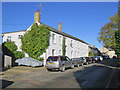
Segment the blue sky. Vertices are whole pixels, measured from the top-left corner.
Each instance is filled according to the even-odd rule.
[[[117,12],[118,8],[118,3],[116,2],[44,2],[43,5],[42,9],[41,22],[54,28],[58,29],[58,25],[60,21],[62,24],[62,31],[66,33],[76,37],[92,45],[92,46],[94,45],[99,48],[101,48],[102,47],[100,43],[97,41],[98,33],[99,32],[101,27],[104,26],[105,23],[109,22],[109,16],[113,15]],[[34,21],[34,16],[35,10],[39,10],[40,8],[40,2],[13,2],[3,2],[2,5],[2,33],[16,31],[26,30]]]

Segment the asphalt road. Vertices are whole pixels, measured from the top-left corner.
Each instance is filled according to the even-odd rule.
[[[81,67],[76,67],[73,69],[68,69],[64,72],[56,71],[48,72],[44,67],[43,69],[39,71],[35,71],[24,73],[17,75],[13,75],[10,77],[8,76],[3,78],[4,82],[3,83],[4,88],[82,88],[106,88],[113,87],[110,85],[112,85],[111,81],[113,77],[113,76],[116,71],[117,70],[115,66],[116,66],[116,60],[104,60],[101,62],[87,65],[79,66]],[[10,83],[10,84],[8,83],[9,81]]]

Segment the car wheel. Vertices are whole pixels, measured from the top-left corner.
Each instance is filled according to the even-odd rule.
[[[72,64],[71,67],[72,70],[74,68],[74,64]]]
[[[77,68],[78,67],[81,65],[77,64]]]
[[[47,68],[47,71],[51,71],[52,70]]]
[[[18,67],[19,66],[22,64],[18,63]]]
[[[62,66],[61,71],[64,72],[65,70],[65,66]]]
[[[86,62],[86,65],[88,65],[88,62]]]

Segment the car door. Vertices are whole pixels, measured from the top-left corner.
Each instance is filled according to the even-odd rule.
[[[66,68],[68,66],[67,63],[66,57],[64,56],[62,56],[61,59],[61,65],[64,65]]]
[[[72,61],[71,59],[66,56],[67,63],[67,67],[71,67]]]

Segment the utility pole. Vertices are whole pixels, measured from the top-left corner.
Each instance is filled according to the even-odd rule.
[[[40,16],[42,12],[42,2],[41,0],[40,11]]]

